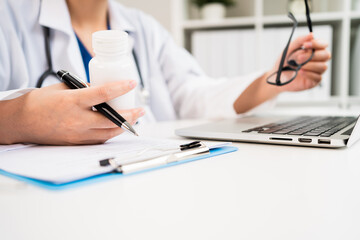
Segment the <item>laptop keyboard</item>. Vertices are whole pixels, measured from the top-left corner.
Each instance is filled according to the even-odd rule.
[[[304,136],[312,136],[329,137],[333,135],[353,123],[358,119],[354,117],[316,117],[306,116],[304,117],[299,117],[288,121],[277,123],[273,123],[258,127],[249,129],[242,132],[248,133],[255,132],[265,134],[279,134],[283,135]],[[352,128],[350,129],[349,131],[351,135]]]

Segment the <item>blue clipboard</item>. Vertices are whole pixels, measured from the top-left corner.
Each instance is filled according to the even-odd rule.
[[[0,169],[0,174],[17,180],[49,190],[63,190],[72,188],[76,187],[85,186],[90,184],[97,183],[117,178],[124,177],[155,170],[173,166],[190,162],[213,157],[224,154],[234,152],[238,150],[238,148],[230,146],[225,146],[227,147],[223,147],[210,150],[210,154],[187,159],[179,162],[176,162],[161,166],[160,167],[152,168],[137,172],[128,174],[114,173],[110,173],[102,174],[83,179],[71,182],[59,184],[43,181],[25,177],[7,172]]]

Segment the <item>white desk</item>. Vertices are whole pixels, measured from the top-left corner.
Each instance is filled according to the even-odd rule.
[[[0,177],[0,239],[5,240],[17,240],[32,239],[36,240],[103,239],[154,239],[158,240],[191,239],[253,239],[300,240],[339,239],[343,240],[360,239],[360,143],[349,149],[336,150],[237,143],[238,152],[169,168],[64,191],[54,192],[19,183],[4,177]],[[175,138],[173,129],[194,124],[189,122],[165,123],[140,129],[142,135],[152,135],[154,129],[161,132],[156,135]]]

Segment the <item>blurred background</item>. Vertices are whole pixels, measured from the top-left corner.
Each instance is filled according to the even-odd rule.
[[[295,37],[310,32],[306,26],[305,5],[303,0],[153,0],[149,1],[139,0],[117,0],[128,7],[135,7],[153,16],[172,34],[176,42],[193,54],[208,75],[215,78],[224,76],[231,77],[248,73],[259,70],[266,70],[271,67],[284,48],[291,32],[292,22],[286,15],[290,11],[295,15],[300,24],[295,33]],[[289,95],[285,94],[280,97],[280,106],[336,106],[343,109],[360,107],[360,0],[309,0],[311,7],[311,16],[314,27],[313,31],[316,38],[321,38],[329,43],[329,48],[333,55],[333,59],[329,64],[329,69],[324,76],[322,84],[317,88],[304,92]]]

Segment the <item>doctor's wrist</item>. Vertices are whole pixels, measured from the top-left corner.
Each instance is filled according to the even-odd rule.
[[[271,74],[271,70],[258,78],[249,85],[236,100],[233,105],[234,109],[237,114],[243,114],[265,102],[278,96],[282,91],[282,89],[275,86],[271,85],[266,82],[267,78]]]
[[[21,140],[22,132],[21,115],[21,109],[23,105],[23,100],[24,102],[23,96],[10,100],[0,101],[0,112],[1,116],[6,116],[0,118],[0,144],[5,145],[13,144],[18,143],[24,142]]]

